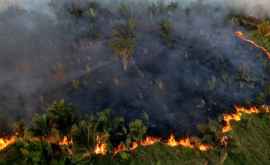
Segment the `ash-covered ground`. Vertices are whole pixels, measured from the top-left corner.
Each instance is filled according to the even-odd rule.
[[[166,8],[167,4],[163,4],[165,9],[158,8],[153,12],[150,3],[146,5],[142,2],[125,4],[125,9],[121,9],[122,5],[118,2],[114,4],[83,1],[76,3],[64,0],[50,2],[48,9],[40,10],[11,5],[0,13],[0,71],[1,75],[0,82],[0,99],[1,124],[9,126],[10,120],[23,119],[27,120],[36,112],[42,111],[54,100],[63,98],[67,101],[72,103],[84,113],[97,112],[110,107],[115,115],[125,116],[130,120],[140,117],[147,113],[149,117],[149,125],[151,133],[165,135],[172,131],[179,135],[195,133],[196,126],[220,115],[225,112],[232,111],[234,104],[250,104],[270,79],[266,67],[267,59],[261,51],[235,37],[234,32],[242,29],[231,22],[230,17],[233,11],[225,7],[200,3],[195,3],[187,7],[178,3],[177,8]],[[130,18],[136,21],[135,37],[136,45],[128,66],[127,70],[123,69],[121,61],[110,47],[110,40],[115,26],[125,23]],[[160,34],[160,22],[165,20],[171,21],[171,38],[172,45],[168,46],[163,40]]]

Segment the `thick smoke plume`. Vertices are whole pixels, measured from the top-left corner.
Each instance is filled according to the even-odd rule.
[[[258,17],[270,17],[269,2],[265,0],[256,1],[240,0],[189,0],[179,0],[177,10],[156,15],[149,14],[148,7],[151,3],[160,4],[168,4],[174,1],[120,1],[106,0],[98,1],[96,25],[101,36],[98,40],[91,39],[89,32],[93,23],[83,14],[79,18],[69,13],[74,7],[83,11],[87,9],[91,0],[0,0],[0,79],[1,96],[0,117],[9,120],[6,116],[13,118],[30,118],[34,112],[40,111],[47,102],[56,98],[64,98],[72,102],[83,111],[88,112],[98,111],[108,107],[113,108],[115,115],[125,115],[132,118],[139,116],[144,112],[148,113],[150,117],[150,127],[162,130],[174,129],[180,132],[188,132],[200,122],[204,122],[245,99],[252,99],[257,91],[261,89],[267,79],[260,61],[254,55],[261,52],[253,49],[237,40],[232,32],[239,27],[232,26],[227,18],[231,13],[250,15]],[[119,13],[119,6],[124,2],[128,7],[130,16],[137,21],[136,49],[127,71],[123,70],[120,60],[115,55],[108,45],[114,27],[127,19]],[[173,25],[174,48],[169,48],[163,44],[160,38],[158,26],[163,19],[171,21]],[[236,82],[238,72],[249,75],[248,82]],[[81,87],[75,91],[72,86],[79,81]]]

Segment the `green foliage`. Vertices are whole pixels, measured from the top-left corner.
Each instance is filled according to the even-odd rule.
[[[225,134],[231,142],[226,145],[221,144],[220,139],[225,135],[221,132],[222,128],[219,122],[212,120],[206,125],[201,125],[197,127],[201,130],[203,137],[201,142],[211,144],[215,147],[207,152],[203,152],[193,149],[181,147],[172,147],[159,143],[146,147],[138,147],[135,151],[129,152],[122,152],[116,155],[111,155],[112,151],[112,143],[117,141],[128,146],[134,141],[142,140],[148,130],[144,123],[148,121],[148,116],[144,114],[143,120],[137,119],[129,123],[127,128],[123,117],[113,117],[109,108],[97,114],[82,118],[79,120],[73,120],[73,107],[63,101],[59,101],[54,103],[49,109],[47,114],[37,115],[33,118],[33,122],[30,129],[34,136],[38,136],[46,137],[47,135],[55,137],[59,136],[60,132],[64,133],[58,125],[65,123],[68,128],[72,125],[71,131],[68,131],[66,135],[72,138],[73,143],[72,148],[45,141],[45,139],[37,140],[30,139],[26,136],[19,137],[14,145],[9,146],[6,150],[0,152],[0,164],[7,165],[11,164],[18,165],[77,165],[81,165],[94,164],[98,165],[109,164],[115,165],[130,164],[170,164],[174,165],[183,164],[189,165],[218,164],[222,165],[247,164],[269,164],[270,156],[270,132],[268,128],[270,123],[270,118],[269,114],[243,115],[241,122],[232,123],[234,130]],[[100,142],[108,144],[108,155],[104,156],[94,154],[94,147]],[[22,122],[18,122],[15,127],[18,132],[28,132]],[[270,94],[270,87],[266,86],[264,92]],[[64,120],[58,117],[67,117],[69,120]]]
[[[48,117],[49,123],[51,127],[60,130],[60,134],[61,133],[64,135],[66,135],[70,130],[72,126],[75,122],[75,114],[74,116],[75,109],[71,104],[67,104],[64,100],[61,100],[54,103],[53,104],[53,105],[48,108]]]
[[[112,126],[111,119],[111,109],[107,109],[103,111],[98,114],[97,125],[97,131],[100,132],[107,132],[111,131]]]
[[[34,136],[42,137],[43,136],[48,136],[51,130],[50,125],[49,127],[49,122],[48,118],[46,114],[42,114],[44,115],[35,115],[32,120],[32,124],[30,130],[30,131],[33,135]]]
[[[270,37],[270,21],[264,21],[258,25],[257,26],[257,33],[259,33],[259,34],[264,36],[265,37]]]
[[[122,61],[125,71],[127,68],[127,66],[134,53],[136,45],[136,37],[135,32],[136,28],[136,24],[135,20],[130,18],[130,19],[127,20],[125,24],[120,24],[114,27],[112,34],[112,37],[110,42],[110,46],[113,50],[115,54],[117,54]]]
[[[70,163],[71,161],[68,157],[64,151],[60,150],[56,152],[52,145],[47,143],[43,141],[28,142],[19,140],[16,144],[11,147],[4,155],[4,159],[0,159],[1,164],[6,165],[12,164],[13,165],[49,165],[47,164],[54,165],[58,165],[62,164],[66,165]]]
[[[89,37],[94,40],[99,38],[101,34],[100,33],[99,28],[97,26],[98,14],[100,7],[98,3],[96,2],[91,2],[89,5],[88,9],[84,12],[84,14],[89,20],[90,25],[89,28]]]
[[[147,128],[144,124],[142,120],[137,119],[135,120],[130,123],[129,124],[129,135],[128,135],[130,139],[130,140],[135,141],[137,141],[142,140],[147,130]]]
[[[171,2],[168,4],[166,4],[161,1],[160,1],[156,3],[152,3],[148,8],[149,11],[152,15],[157,16],[155,15],[165,14],[170,12],[174,12],[178,7],[178,3],[176,2]]]
[[[257,25],[257,29],[251,33],[251,35],[252,39],[256,41],[256,43],[264,47],[270,51],[270,22],[268,21],[265,21],[261,22],[261,23]]]
[[[269,125],[270,121],[270,117],[267,113],[267,115],[258,115],[250,117],[245,117],[241,122],[234,125],[234,130],[229,134],[232,138],[232,142],[230,146],[231,147],[228,153],[228,160],[227,158],[224,164],[228,165],[241,164],[255,164],[262,165],[270,163],[270,136]]]
[[[95,145],[96,135],[97,134],[96,129],[96,123],[92,120],[84,120],[80,121],[76,124],[74,124],[71,130],[71,134],[73,141],[73,142],[77,149],[78,148],[93,149]]]
[[[161,38],[165,45],[169,47],[173,47],[174,46],[173,31],[173,26],[171,21],[167,19],[162,21],[161,20],[160,27],[160,34]]]
[[[266,83],[262,91],[257,94],[254,101],[255,104],[260,105],[264,104],[266,101],[270,96],[270,83],[267,84]]]
[[[130,18],[132,16],[130,7],[126,4],[125,3],[121,3],[121,4],[118,10],[121,16],[125,18]]]
[[[202,131],[203,136],[202,141],[208,144],[210,144],[214,145],[219,143],[219,139],[220,140],[222,136],[222,131],[221,133],[222,128],[219,122],[218,122],[214,120],[211,120],[207,123],[209,124],[204,124],[198,125],[198,128],[201,133]]]

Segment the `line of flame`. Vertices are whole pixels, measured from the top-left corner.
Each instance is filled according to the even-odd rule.
[[[132,142],[130,147],[126,147],[124,144],[120,144],[112,150],[114,155],[121,152],[127,151],[131,151],[136,149],[140,146],[149,146],[158,143],[162,143],[167,145],[171,147],[176,147],[180,146],[188,148],[197,149],[201,151],[208,151],[213,148],[213,146],[209,144],[204,144],[199,142],[195,140],[194,141],[192,137],[188,137],[177,140],[173,134],[171,134],[165,143],[161,141],[161,138],[147,136],[144,140],[136,142]],[[235,112],[228,114],[224,114],[223,117],[224,124],[222,128],[222,131],[224,134],[232,130],[232,122],[235,121],[240,121],[243,114],[253,114],[266,113],[270,113],[270,109],[269,106],[263,106],[262,110],[257,108],[258,107],[243,108],[245,107],[235,106]],[[94,153],[99,154],[106,155],[108,151],[109,150],[107,150],[101,147],[107,147],[106,143],[100,143],[96,146],[96,150],[100,151],[104,151],[105,152]],[[221,141],[225,139],[221,138]],[[226,137],[226,135],[223,136]]]
[[[235,34],[238,38],[249,43],[254,46],[260,49],[266,54],[268,59],[270,59],[270,52],[264,47],[259,45],[255,42],[252,40],[248,39],[248,37],[246,37],[244,33],[240,31],[236,31]]]
[[[270,111],[268,106],[263,106],[265,107],[260,110],[256,107],[244,108],[245,107],[235,106],[236,111],[234,113],[228,114],[224,114],[223,117],[224,125],[221,132],[226,133],[232,130],[232,122],[235,121],[235,122],[240,121],[243,114],[252,114],[265,113],[269,113]]]
[[[144,139],[140,141],[134,142],[132,142],[130,147],[127,147],[123,144],[119,144],[117,147],[113,148],[113,154],[118,154],[116,153],[127,151],[131,151],[136,149],[140,146],[148,146],[153,145],[157,143],[161,143],[165,144],[171,147],[175,147],[180,146],[195,149],[197,149],[201,151],[207,151],[213,148],[214,147],[208,144],[203,144],[195,140],[194,141],[192,137],[181,138],[183,139],[176,140],[175,136],[171,134],[166,142],[162,142],[160,137],[156,137],[148,136]],[[232,124],[233,121],[238,122],[236,121],[240,121],[243,114],[253,114],[266,113],[270,113],[270,107],[268,106],[263,106],[263,108],[259,109],[255,107],[246,108],[238,106],[235,106],[235,112],[230,114],[224,114],[223,117],[224,124],[222,130],[224,134],[232,130],[233,129]],[[94,153],[98,155],[106,155],[108,152],[108,146],[106,143],[102,142],[102,138],[98,136],[97,137],[97,142],[96,146],[94,150]],[[5,149],[6,148],[10,145],[15,143],[16,141],[16,135],[8,137],[0,138],[0,151]],[[65,136],[62,140],[57,143],[60,145],[71,145],[73,144],[72,140],[69,139]]]

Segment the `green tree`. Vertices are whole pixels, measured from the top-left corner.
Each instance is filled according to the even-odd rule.
[[[88,119],[90,120],[84,120],[80,121],[76,124],[74,124],[71,130],[71,135],[73,140],[73,144],[77,146],[78,149],[78,147],[82,148],[85,148],[86,150],[93,149],[95,145],[96,135],[97,137],[96,128],[96,123],[94,120]]]
[[[46,114],[42,114],[44,115],[35,115],[32,120],[32,124],[29,130],[32,134],[34,136],[42,137],[43,138],[49,135],[50,133],[51,127],[50,129],[49,122],[48,118]]]
[[[142,120],[137,119],[129,123],[129,132],[128,136],[129,140],[134,141],[138,141],[143,139],[143,137],[147,131],[147,127],[144,124]]]
[[[48,108],[48,118],[50,126],[59,130],[62,135],[64,135],[68,134],[73,124],[75,123],[76,119],[74,112],[75,112],[75,109],[71,104],[65,103],[64,99],[53,103],[53,105]]]
[[[164,44],[169,47],[173,47],[174,46],[173,31],[173,26],[171,21],[167,19],[162,21],[161,20],[160,27],[160,36]]]
[[[136,37],[135,33],[136,27],[136,23],[134,19],[131,18],[127,20],[125,24],[120,24],[114,27],[113,31],[112,32],[112,37],[110,42],[110,46],[113,50],[116,55],[122,60],[122,65],[123,63],[124,70],[127,70],[128,64],[134,53],[136,45]]]

